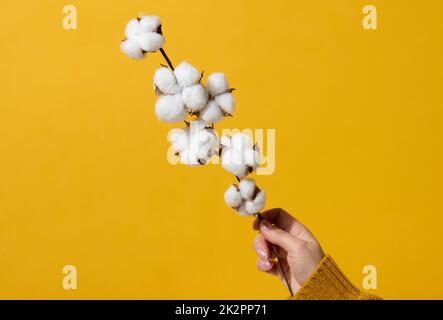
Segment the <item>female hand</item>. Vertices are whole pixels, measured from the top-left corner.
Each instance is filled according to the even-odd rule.
[[[274,244],[279,261],[294,294],[299,290],[314,271],[324,256],[324,252],[316,239],[307,228],[288,213],[282,209],[278,208],[266,211],[261,214],[263,220],[255,219],[252,229],[261,231],[254,240],[254,248],[259,258],[256,263],[258,270],[278,276],[285,285],[282,275],[278,272],[279,268],[277,266],[273,252],[268,243]]]

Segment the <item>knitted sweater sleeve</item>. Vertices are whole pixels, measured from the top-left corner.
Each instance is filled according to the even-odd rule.
[[[298,300],[381,300],[380,297],[363,292],[353,285],[341,271],[332,258],[327,254],[322,260],[317,268],[303,286],[297,293],[293,299]]]

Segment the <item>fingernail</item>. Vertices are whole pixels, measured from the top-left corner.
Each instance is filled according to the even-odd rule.
[[[264,261],[264,266],[265,264],[266,268],[270,268],[272,266],[270,261],[266,260],[268,261]]]
[[[265,251],[261,248],[260,247],[257,251],[257,253],[261,259],[262,258],[263,260],[267,260],[267,256]]]
[[[273,225],[267,221],[266,220],[262,220],[261,223],[261,225],[264,229],[269,230],[273,229]]]

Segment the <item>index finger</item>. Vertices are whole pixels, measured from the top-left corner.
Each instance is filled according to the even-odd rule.
[[[303,240],[307,241],[313,238],[313,237],[309,230],[301,223],[291,215],[283,209],[279,208],[274,208],[261,213],[261,217],[266,220],[273,224],[277,227],[289,233],[294,236]],[[253,230],[259,230],[260,220],[258,216],[257,217],[253,224]]]
[[[282,208],[275,208],[267,210],[261,213],[261,217],[265,220],[266,220],[280,228],[284,230],[289,227],[294,223],[298,221],[297,220]],[[259,230],[259,228],[260,218],[257,216],[253,223],[253,229],[255,230]]]

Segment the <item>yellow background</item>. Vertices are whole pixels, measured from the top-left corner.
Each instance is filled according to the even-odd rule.
[[[276,128],[276,172],[270,176],[258,176],[258,183],[268,192],[268,207],[284,207],[309,227],[356,285],[361,286],[363,265],[372,264],[378,268],[378,290],[371,291],[386,298],[443,298],[442,224],[443,220],[442,123],[442,1],[395,0],[283,1],[196,0],[180,1],[18,1],[2,0],[0,39],[0,298],[286,298],[287,292],[277,280],[256,270],[252,242],[255,233],[250,229],[251,219],[236,216],[224,204],[223,193],[233,178],[219,167],[192,168],[170,165],[166,160],[166,134],[172,126],[158,122],[153,111],[152,73],[163,60],[158,52],[141,61],[130,60],[118,50],[127,20],[143,12],[161,16],[166,37],[165,48],[175,64],[185,59],[208,73],[215,71],[225,71],[236,90],[237,110],[234,118],[225,120],[219,128]],[[378,31],[366,31],[361,26],[363,6],[372,3],[378,8]],[[78,7],[78,31],[62,29],[62,7],[68,3]],[[62,288],[62,268],[69,263],[78,268],[78,290],[67,291]]]

